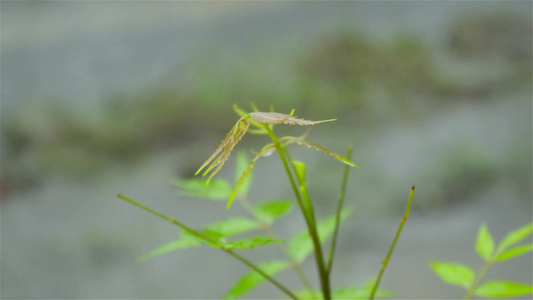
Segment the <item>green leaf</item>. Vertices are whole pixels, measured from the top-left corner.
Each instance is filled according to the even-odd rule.
[[[533,286],[529,285],[511,282],[505,281],[491,281],[487,282],[476,289],[475,294],[477,296],[489,298],[498,298],[515,297],[520,296],[529,295],[533,294]]]
[[[367,298],[370,296],[370,295],[377,279],[377,277],[375,278],[373,278],[366,281],[362,287],[366,290],[368,294],[364,297]],[[380,298],[389,297],[394,295],[394,292],[392,291],[380,289],[378,287],[378,289],[376,292],[375,297]]]
[[[179,188],[178,194],[183,195],[190,196],[214,200],[226,200],[229,196],[231,192],[231,188],[227,181],[220,179],[214,180],[207,185],[205,180],[197,179],[188,179],[186,180],[176,179],[171,183]]]
[[[305,184],[306,166],[304,163],[299,161],[293,160],[292,163],[293,164],[297,179],[300,185]]]
[[[277,200],[279,201],[271,201],[262,203],[258,205],[253,209],[256,216],[262,221],[269,224],[273,223],[277,219],[287,213],[291,211],[293,207],[293,203],[290,201]]]
[[[249,129],[249,132],[252,133],[265,134],[266,132],[265,130],[260,123],[252,119],[250,119],[251,123],[251,125],[255,126],[258,129]],[[234,111],[241,117],[245,117],[249,115],[249,114],[237,106],[238,105],[234,103],[233,106]]]
[[[250,102],[250,105],[255,112],[258,112],[259,110],[257,106],[256,106],[254,102]],[[270,106],[270,109],[273,110],[273,108],[274,107]]]
[[[236,145],[242,138],[248,130],[250,125],[249,116],[243,116],[238,121],[228,133],[226,137],[215,151],[204,163],[197,171],[195,174],[196,175],[201,172],[204,168],[208,167],[201,176],[205,176],[214,169],[213,173],[209,176],[207,182],[209,182],[214,175],[222,168],[225,162],[229,157],[233,149]]]
[[[479,255],[486,261],[490,260],[493,254],[494,248],[494,242],[492,237],[486,225],[487,224],[482,224],[479,230],[476,243],[476,250]]]
[[[193,229],[175,219],[169,217],[138,202],[132,199],[121,194],[118,194],[117,197],[146,211],[179,227],[189,234],[208,243],[213,246],[214,243],[216,243],[216,239],[210,237],[211,233],[207,232],[203,233],[199,231]]]
[[[251,173],[256,161],[267,152],[271,149],[273,148],[273,144],[269,144],[265,146],[261,149],[261,150],[250,162],[246,168],[241,174],[239,179],[238,179],[236,184],[228,199],[227,205],[226,209],[229,209],[240,188],[246,181],[249,174],[251,174]]]
[[[251,249],[257,246],[263,246],[271,244],[280,243],[284,242],[284,239],[274,239],[270,237],[261,236],[257,236],[253,238],[248,238],[235,241],[229,242],[220,243],[218,246],[222,248],[229,249]]]
[[[306,184],[306,165],[302,162],[294,160],[293,159],[292,163],[298,183],[303,202],[304,207],[306,211],[307,216],[314,216],[313,205],[308,194]]]
[[[260,123],[267,124],[278,124],[301,125],[314,125],[320,123],[334,121],[337,119],[322,120],[320,121],[311,121],[297,118],[292,116],[292,112],[290,115],[281,113],[273,112],[253,112],[249,114],[252,119]]]
[[[303,262],[308,255],[312,253],[314,249],[312,241],[309,235],[308,231],[303,231],[292,238],[287,249],[289,254],[298,262]],[[335,216],[332,216],[325,219],[319,223],[317,227],[320,241],[322,243],[333,233],[335,226]],[[352,208],[344,208],[341,213],[341,222],[345,220],[349,216],[352,211]]]
[[[517,256],[533,251],[533,244],[530,245],[518,246],[509,250],[505,251],[497,256],[496,259],[497,262],[508,260]]]
[[[300,290],[294,293],[297,298],[300,299],[307,299],[322,300],[323,298],[322,291],[317,289],[312,291],[306,289],[304,290]]]
[[[235,217],[237,218],[232,218],[220,221],[215,222],[206,227],[208,230],[213,231],[220,233],[221,237],[228,237],[245,232],[261,228],[258,222],[242,217]]]
[[[460,286],[468,289],[473,283],[475,276],[475,272],[469,267],[465,265],[452,263],[442,262],[433,262],[429,264],[436,274],[445,282],[449,284]]]
[[[234,248],[245,248],[243,247],[253,248],[253,242],[259,243],[262,242],[265,244],[277,242],[257,239],[256,241],[242,241],[240,246],[237,242],[224,243],[220,240],[223,238],[228,237],[248,231],[258,229],[260,225],[256,222],[245,218],[238,217],[212,223],[205,229],[200,232],[214,241],[218,242],[210,246],[217,248],[221,247],[233,249]],[[205,241],[197,237],[186,231],[181,231],[181,239],[173,241],[169,243],[157,248],[138,258],[139,262],[164,254],[181,249],[199,246],[206,243]]]
[[[251,163],[244,151],[239,151],[237,154],[237,159],[235,177],[235,184],[239,184],[238,190],[237,196],[245,197],[246,196],[253,181],[253,174],[252,169],[248,170],[248,165]],[[240,182],[241,177],[246,173],[245,178]]]
[[[336,300],[347,299],[353,300],[358,299],[365,299],[365,300],[369,298],[372,290],[374,281],[369,281],[368,284],[362,285],[364,286],[345,287],[332,291],[332,299]],[[306,290],[302,290],[295,293],[296,296],[300,299],[323,299],[322,291],[317,289],[312,291]],[[391,291],[379,289],[378,290],[375,295],[376,298],[380,298],[389,297],[395,294]]]
[[[256,272],[252,270],[243,276],[231,290],[225,295],[223,299],[236,299],[241,296],[245,294],[266,280],[263,276]],[[264,262],[259,264],[258,268],[270,276],[273,276],[283,270],[288,268],[290,265],[290,263],[283,261],[271,261],[269,262]]]
[[[362,286],[360,287],[347,287],[335,290],[332,294],[333,299],[369,299],[372,289],[372,287]],[[390,291],[378,289],[375,295],[376,298],[382,298],[391,296],[394,294]]]
[[[359,168],[356,164],[349,159],[331,151],[324,147],[312,142],[302,138],[298,137],[284,137],[286,138],[282,138],[287,141],[288,144],[293,143],[295,143],[299,145],[305,146],[309,148],[314,149],[330,156],[333,157],[341,162],[353,167]]]
[[[181,249],[195,247],[199,246],[205,242],[189,234],[183,234],[182,233],[182,238],[178,240],[173,241],[157,248],[143,255],[137,259],[137,262],[142,262],[148,259],[168,253]],[[185,233],[185,231],[181,232]]]
[[[221,244],[219,243],[223,242],[224,235],[221,233],[217,231],[209,229],[205,229],[201,231],[200,232],[200,233],[209,238],[212,241],[206,241],[211,247],[215,248],[219,248]]]
[[[522,241],[523,240],[533,232],[533,222],[531,223],[526,225],[516,230],[509,233],[503,240],[500,244],[497,251],[498,254],[502,252],[509,247]]]
[[[243,117],[247,115],[249,114],[240,108],[238,106],[235,102],[233,105],[233,107],[234,111],[241,117]]]

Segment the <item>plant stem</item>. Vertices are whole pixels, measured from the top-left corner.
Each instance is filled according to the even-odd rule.
[[[281,244],[277,244],[279,249],[280,249],[290,262],[292,267],[295,271],[306,288],[310,293],[314,294],[313,288],[301,267],[301,264],[294,259],[288,252],[286,248]],[[257,216],[253,209],[245,197],[239,197],[238,199],[246,210],[247,210],[249,214],[253,216],[255,220],[262,223],[262,229],[273,238],[277,239],[277,237],[272,230],[271,224],[263,222]]]
[[[487,261],[484,267],[481,272],[480,272],[478,277],[477,280],[475,280],[471,287],[468,289],[467,293],[464,298],[464,300],[467,300],[471,298],[475,292],[479,284],[482,280],[487,272],[493,261],[489,260],[490,261]]]
[[[157,216],[183,229],[197,237],[206,241],[211,245],[218,245],[217,241],[216,241],[201,233],[197,231],[192,229],[180,222],[150,208],[127,197],[123,195],[119,194],[117,197],[136,206]],[[297,300],[299,299],[296,296],[284,286],[269,275],[267,274],[252,263],[243,257],[229,249],[223,248],[218,248],[221,250],[237,259],[264,277],[265,279],[269,281],[277,287],[292,299]]]
[[[298,298],[284,286],[272,277],[264,272],[252,263],[243,257],[234,252],[230,249],[225,249],[221,248],[221,250],[222,250],[240,261],[261,275],[281,290],[288,296],[292,299],[294,300],[298,300]]]
[[[369,298],[370,300],[374,299],[377,290],[382,277],[387,266],[394,249],[404,225],[408,217],[413,196],[415,188],[414,184],[411,189],[408,201],[405,212],[398,229],[395,237],[387,255],[383,261],[382,266]]]
[[[277,138],[270,127],[266,124],[262,124],[271,138],[276,148],[290,181],[292,188],[297,199],[297,202],[301,210],[307,225],[309,234],[312,239],[315,251],[315,257],[317,264],[324,300],[330,300],[331,296],[329,278],[324,261],[316,225],[313,225],[314,216],[309,216],[305,207],[301,196],[293,176],[285,155],[286,151]]]
[[[314,208],[309,196],[306,183],[304,177],[304,182],[300,183],[300,190],[303,201],[305,205],[306,211],[309,217],[310,223],[309,229],[314,233],[311,235],[315,250],[315,256],[319,272],[321,284],[324,296],[324,299],[329,299],[326,295],[330,295],[330,288],[329,275],[324,259],[322,248],[320,241],[320,237],[317,230]],[[287,151],[283,149],[290,163],[294,170],[294,166],[292,162],[292,159]],[[325,286],[328,289],[324,289]]]
[[[345,165],[343,175],[342,183],[337,206],[336,215],[335,226],[330,248],[328,264],[327,267],[328,275],[332,274],[331,273],[332,266],[336,244],[340,223],[341,218],[341,214],[345,193],[347,184],[347,180],[350,167],[351,166]],[[351,160],[351,156],[353,148],[350,144],[347,150],[346,158]]]

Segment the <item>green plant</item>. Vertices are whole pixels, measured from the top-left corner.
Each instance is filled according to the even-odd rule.
[[[223,299],[237,299],[265,281],[269,281],[291,299],[357,299],[389,296],[391,292],[379,289],[379,285],[409,213],[414,191],[412,186],[405,212],[391,246],[383,262],[377,278],[362,285],[332,289],[330,280],[340,223],[348,217],[352,209],[343,207],[349,169],[358,166],[350,160],[352,148],[348,147],[347,155],[344,157],[306,139],[307,133],[299,137],[289,136],[278,138],[273,131],[274,125],[283,124],[309,126],[329,121],[310,121],[294,117],[292,112],[288,114],[256,111],[249,113],[233,106],[240,118],[213,154],[198,170],[196,175],[203,171],[203,176],[210,174],[207,180],[195,179],[184,180],[176,179],[171,183],[178,187],[181,194],[217,201],[227,201],[226,210],[237,199],[251,217],[236,217],[214,222],[202,229],[197,230],[122,195],[118,197],[176,225],[182,229],[180,238],[153,250],[138,259],[142,261],[176,250],[207,245],[221,250],[248,266],[252,270],[242,276]],[[468,266],[456,263],[434,262],[430,264],[437,275],[445,282],[467,289],[465,299],[470,299],[473,295],[490,298],[519,296],[533,294],[533,286],[506,281],[491,281],[480,285],[489,267],[496,262],[505,261],[533,250],[533,244],[516,246],[533,232],[533,222],[508,234],[495,250],[494,242],[486,225],[481,225],[476,244],[476,250],[485,261],[485,266],[478,275]],[[282,162],[297,203],[308,228],[296,235],[284,246],[285,239],[277,237],[272,230],[272,223],[293,209],[293,201],[286,199],[273,199],[254,205],[249,202],[247,198],[253,178],[253,169],[258,159],[269,155],[276,151]],[[292,158],[286,148],[293,144],[305,146],[322,152],[345,164],[338,201],[334,215],[318,222],[315,217],[314,207],[309,195],[306,180],[306,165]],[[247,132],[269,136],[273,140],[258,151],[253,159],[249,160],[244,152],[238,152],[234,187],[225,179],[213,179],[214,175],[221,170],[235,146]],[[286,259],[266,261],[255,264],[246,259],[237,250],[277,244]],[[273,277],[285,269],[293,269],[306,288],[295,293]],[[321,289],[314,288],[301,268],[304,262],[310,254],[314,254]],[[233,236],[261,229],[267,234],[233,240]],[[323,245],[328,237],[332,237],[327,260],[324,252]]]
[[[306,139],[307,132],[300,137],[290,136],[279,138],[273,132],[274,125],[281,124],[309,126],[334,120],[312,121],[297,118],[293,116],[294,110],[289,114],[270,112],[259,112],[254,106],[255,112],[247,113],[234,105],[235,110],[240,118],[210,158],[197,170],[196,175],[203,171],[203,176],[210,174],[207,180],[194,179],[173,181],[182,194],[215,200],[227,200],[227,210],[236,198],[252,218],[238,217],[215,222],[200,230],[195,230],[180,222],[122,195],[118,197],[170,222],[182,229],[181,238],[160,247],[139,258],[140,261],[173,251],[207,244],[226,252],[252,269],[240,279],[224,298],[233,299],[240,297],[261,283],[267,281],[271,282],[291,299],[313,298],[318,299],[352,299],[381,297],[391,295],[389,291],[377,289],[409,211],[414,189],[412,188],[405,214],[392,245],[383,263],[377,280],[370,280],[364,285],[332,289],[330,281],[338,233],[340,224],[351,212],[351,208],[343,208],[344,197],[349,168],[358,166],[351,161],[351,147],[348,147],[347,155],[344,157]],[[260,158],[277,152],[282,162],[298,206],[308,228],[296,235],[289,242],[285,248],[282,243],[286,240],[276,236],[272,231],[272,223],[293,208],[293,202],[285,199],[276,199],[254,205],[247,201],[247,197],[252,179],[255,162]],[[322,152],[345,164],[339,198],[334,215],[321,221],[316,220],[313,203],[310,198],[306,181],[306,165],[290,156],[287,147],[295,144],[305,146]],[[213,179],[214,175],[222,168],[235,146],[247,132],[269,136],[272,141],[257,152],[250,162],[243,152],[238,153],[234,189],[225,179]],[[277,243],[286,258],[254,264],[237,253],[236,249],[248,249]],[[294,270],[305,286],[304,290],[293,292],[275,279],[274,275],[290,267]],[[314,288],[301,267],[307,257],[314,254],[321,289]],[[263,230],[267,235],[228,241],[232,236],[255,230]],[[333,236],[327,257],[323,245],[329,236]]]
[[[533,249],[533,244],[521,245],[515,246],[533,233],[533,223],[531,223],[509,233],[496,248],[492,237],[487,226],[484,223],[479,230],[475,247],[478,254],[485,262],[484,266],[480,272],[476,275],[475,271],[467,265],[445,262],[431,262],[430,265],[434,272],[439,276],[441,280],[449,284],[462,287],[467,290],[464,299],[470,299],[473,295],[488,298],[502,298],[522,296],[533,294],[533,286],[504,280],[490,281],[481,284],[490,266],[495,263],[506,261],[515,257],[531,252]]]

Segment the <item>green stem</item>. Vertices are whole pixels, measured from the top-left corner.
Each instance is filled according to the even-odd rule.
[[[487,261],[484,267],[480,273],[479,274],[478,278],[474,282],[467,292],[466,296],[465,294],[464,300],[467,300],[471,298],[475,292],[479,284],[482,280],[486,274],[489,268],[493,262],[489,260],[490,261]]]
[[[311,236],[315,251],[315,257],[317,264],[324,300],[330,300],[331,296],[329,278],[324,261],[321,247],[316,227],[313,222],[314,216],[309,216],[306,209],[288,163],[285,154],[285,150],[269,126],[265,124],[263,124],[268,134],[271,138],[276,148],[290,181],[292,188],[297,199],[297,202],[301,210],[307,225],[309,234]]]
[[[305,213],[307,216],[309,221],[312,228],[316,229],[316,221],[315,217],[314,208],[310,199],[308,191],[305,182],[305,178],[303,178],[303,182],[300,182],[300,180],[297,176],[297,181],[299,185],[299,190],[303,205],[305,208]],[[283,150],[286,158],[292,168],[293,172],[296,173],[294,165],[293,160],[286,148],[282,145],[281,147]]]
[[[409,197],[406,209],[395,237],[387,255],[383,261],[381,269],[377,279],[372,290],[371,294],[369,298],[370,300],[374,299],[377,290],[382,277],[390,259],[392,255],[394,249],[404,225],[408,217],[413,196],[415,188],[415,186],[412,186]]]
[[[309,217],[310,225],[309,229],[313,232],[312,237],[313,244],[315,249],[315,256],[319,272],[322,290],[323,290],[324,299],[331,299],[330,293],[330,289],[329,274],[327,268],[325,264],[324,257],[317,229],[314,208],[309,196],[306,183],[305,182],[305,178],[303,178],[303,182],[300,183],[300,189],[302,198],[306,208],[306,211]],[[286,155],[294,170],[294,166],[292,162],[292,159],[286,150],[284,149]]]
[[[290,262],[292,267],[295,271],[306,288],[310,293],[314,294],[314,290],[305,274],[301,268],[301,264],[294,259],[288,252],[286,248],[282,244],[277,244],[279,248],[287,258]],[[245,197],[239,197],[238,199],[246,210],[253,216],[256,221],[261,222],[263,230],[273,238],[278,239],[274,232],[273,233],[271,224],[263,222],[257,215],[254,211],[252,207]]]
[[[285,149],[274,134],[268,125],[264,125],[267,132],[273,141],[275,147],[279,155],[289,179],[292,188],[296,197],[299,206],[303,213],[306,224],[310,224],[309,216],[306,213],[305,207],[297,186],[285,156]]]
[[[120,194],[117,197],[136,206],[157,216],[183,229],[197,237],[206,241],[211,245],[217,245],[218,243],[207,236],[197,231],[192,229],[180,222],[163,214],[152,209],[129,198]],[[234,252],[230,249],[222,248],[218,248],[221,250],[226,253],[227,253],[240,261],[261,275],[277,287],[292,299],[297,300],[298,298],[290,291],[284,286],[269,275],[267,274],[252,263],[243,257]]]
[[[342,183],[337,206],[336,215],[335,226],[330,248],[328,263],[327,268],[328,274],[331,274],[331,270],[335,251],[337,238],[340,225],[341,215],[342,208],[346,189],[347,184],[347,180],[350,167],[349,165],[345,165],[343,175]],[[347,151],[346,158],[351,160],[351,155],[353,149],[351,145],[349,145]]]

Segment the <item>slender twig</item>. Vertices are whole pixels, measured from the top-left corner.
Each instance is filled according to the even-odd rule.
[[[329,279],[322,254],[321,247],[316,227],[312,225],[314,216],[309,216],[306,209],[299,191],[286,158],[286,151],[277,138],[270,127],[266,124],[262,124],[271,138],[276,148],[288,176],[292,188],[297,199],[297,202],[301,210],[307,225],[309,234],[310,234],[315,250],[315,257],[317,264],[323,295],[325,300],[331,300],[331,295],[329,283]]]
[[[405,212],[398,229],[395,237],[387,255],[383,261],[382,266],[369,298],[370,300],[374,299],[375,294],[377,290],[382,277],[390,259],[392,255],[394,249],[404,225],[408,217],[413,196],[415,188],[414,184],[411,189],[408,201]]]
[[[303,197],[303,201],[306,205],[306,213],[308,214],[310,222],[310,230],[314,233],[311,235],[315,250],[315,256],[318,267],[320,278],[322,290],[323,290],[324,298],[329,300],[328,295],[330,298],[330,287],[329,276],[326,265],[324,259],[322,248],[319,235],[317,229],[316,221],[315,217],[314,208],[309,196],[306,183],[302,182],[300,185],[301,196]],[[292,159],[286,149],[283,149],[289,161],[293,167],[294,172],[294,166],[292,162]]]
[[[490,261],[487,261],[484,267],[480,273],[479,273],[478,277],[474,282],[470,288],[468,290],[464,298],[462,299],[467,300],[471,299],[471,298],[475,292],[478,286],[484,277],[488,270],[491,265],[492,265],[493,261],[492,260],[488,260]]]
[[[350,167],[349,165],[345,165],[344,169],[342,182],[340,191],[339,196],[336,214],[335,226],[332,238],[331,243],[328,262],[327,269],[329,276],[331,273],[332,265],[335,251],[337,238],[341,219],[341,214],[345,193],[347,184],[347,180]],[[350,144],[347,150],[346,158],[351,160],[351,156],[353,148]]]
[[[216,241],[201,233],[197,231],[192,229],[180,222],[163,214],[152,209],[129,198],[120,194],[117,197],[136,206],[157,216],[179,227],[197,237],[206,241],[211,245],[218,245],[217,241]],[[277,287],[293,300],[299,300],[293,293],[280,283],[272,277],[260,269],[252,263],[240,255],[234,252],[230,249],[222,248],[218,248],[221,250],[226,253],[227,253],[240,261],[258,273]]]
[[[306,184],[305,182],[304,182],[300,183],[298,178],[299,187],[300,185],[299,191],[302,198],[302,203],[304,204],[305,210],[306,215],[308,216],[311,227],[312,228],[316,229],[317,228],[315,215],[314,210],[314,208],[310,199]],[[293,161],[293,160],[289,153],[284,146],[282,144],[282,148],[289,164],[292,168],[293,172],[296,173],[295,167]],[[318,233],[316,233],[317,235],[318,237]],[[305,177],[304,180],[305,181]]]
[[[286,248],[282,243],[277,245],[280,250],[286,257],[290,262],[292,267],[295,271],[306,288],[310,293],[315,294],[312,286],[301,267],[301,263],[297,262],[288,252]],[[261,228],[274,239],[278,238],[272,230],[271,224],[262,221],[257,215],[254,211],[252,207],[245,197],[239,197],[238,199],[249,214],[253,216],[256,221],[261,222]]]
[[[307,224],[310,222],[309,217],[305,212],[305,207],[291,171],[286,159],[285,155],[286,151],[285,151],[283,146],[274,134],[271,128],[267,124],[263,124],[268,133],[271,138],[283,164],[288,177],[292,188],[296,197],[298,204],[303,213],[304,218]]]

